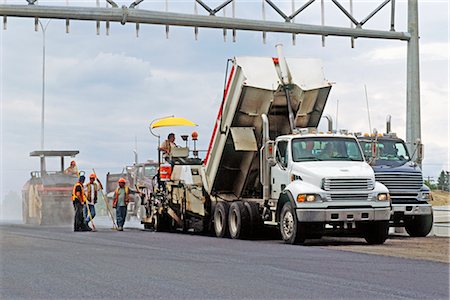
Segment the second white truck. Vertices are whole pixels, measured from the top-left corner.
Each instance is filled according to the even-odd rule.
[[[375,181],[374,172],[366,162],[356,138],[350,135],[330,134],[321,134],[316,131],[332,85],[325,79],[320,61],[312,59],[285,59],[278,48],[278,58],[245,57],[233,59],[223,99],[205,159],[188,159],[184,157],[171,157],[172,167],[170,180],[161,182],[160,187],[147,202],[147,217],[142,221],[147,229],[151,226],[158,230],[212,231],[217,237],[246,238],[262,232],[269,226],[278,227],[283,241],[292,244],[303,243],[306,239],[317,238],[330,234],[361,236],[370,244],[383,244],[388,235],[390,212],[390,197],[386,187]]]

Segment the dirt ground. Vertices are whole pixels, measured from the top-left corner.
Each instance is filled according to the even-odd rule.
[[[448,192],[437,190],[436,191],[432,191],[432,194],[433,200],[429,203],[433,206],[437,206],[450,205],[450,193]]]
[[[450,246],[450,239],[446,237],[436,237],[432,236],[421,238],[412,238],[407,236],[397,235],[390,235],[389,239],[382,245],[367,245],[363,239],[355,238],[341,238],[327,237],[317,242],[312,241],[311,246],[321,246],[327,248],[363,253],[417,259],[435,261],[450,264],[449,250]]]

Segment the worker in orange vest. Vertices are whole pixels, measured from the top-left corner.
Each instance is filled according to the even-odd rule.
[[[96,216],[95,205],[97,203],[98,197],[98,192],[102,187],[100,181],[99,181],[94,173],[92,173],[89,177],[89,182],[85,185],[85,189],[87,202],[85,206],[83,211],[86,224],[87,224]],[[89,208],[89,213],[88,211]]]
[[[116,208],[116,217],[117,221],[118,231],[123,231],[123,227],[126,219],[127,211],[127,206],[130,200],[130,191],[129,187],[124,184],[126,184],[126,180],[124,178],[120,178],[118,181],[119,186],[116,188],[113,203],[113,207]]]
[[[85,180],[85,176],[81,175],[78,182],[74,185],[72,195],[72,201],[74,208],[75,212],[74,219],[74,231],[90,231],[92,230],[85,222],[83,214],[83,207],[86,202],[86,197],[83,184]]]

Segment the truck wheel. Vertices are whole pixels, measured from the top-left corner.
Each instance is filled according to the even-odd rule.
[[[413,216],[411,220],[410,220],[405,224],[405,228],[408,234],[412,237],[424,237],[428,235],[432,228],[433,224],[433,216],[432,214],[430,215],[425,215]]]
[[[283,207],[280,214],[280,231],[282,238],[285,243],[292,244],[303,244],[306,238],[305,226],[302,226],[302,223],[299,223],[294,209],[291,203],[287,201]]]
[[[367,225],[368,226],[364,226],[365,231],[364,233],[364,237],[368,244],[373,244],[371,245],[379,244],[383,244],[386,240],[388,237],[389,225],[389,221],[377,221],[365,225]]]
[[[249,213],[242,201],[236,201],[231,204],[229,211],[228,219],[229,231],[231,238],[236,239],[248,237],[249,232],[250,228],[250,218]]]
[[[259,204],[254,202],[246,201],[244,201],[244,205],[247,209],[249,214],[250,220],[250,236],[254,236],[258,234],[261,230],[263,226],[263,221],[259,212]]]
[[[154,220],[154,225],[155,231],[160,232],[165,232],[169,231],[169,223],[166,216],[163,214],[159,214],[159,213],[155,215]]]
[[[228,217],[229,205],[227,202],[221,201],[217,203],[217,204],[214,211],[214,228],[216,236],[222,238],[228,236],[229,232],[228,231]]]

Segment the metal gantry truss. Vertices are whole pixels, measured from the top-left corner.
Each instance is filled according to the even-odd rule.
[[[325,0],[307,0],[297,8],[294,0],[292,0],[291,13],[288,13],[272,0],[260,0],[262,4],[262,20],[237,18],[235,10],[236,3],[243,0],[227,0],[213,9],[205,0],[192,0],[195,5],[195,14],[168,12],[168,0],[165,0],[165,11],[141,9],[137,6],[146,0],[136,0],[127,5],[120,6],[113,0],[102,0],[108,7],[99,7],[100,0],[96,0],[98,7],[62,6],[40,6],[36,0],[23,0],[25,5],[16,5],[0,4],[0,16],[3,16],[3,26],[6,30],[7,17],[22,17],[35,18],[35,30],[37,30],[39,18],[58,19],[66,20],[66,32],[69,32],[70,20],[96,21],[97,35],[100,31],[100,22],[106,22],[106,31],[108,35],[110,22],[118,22],[124,25],[128,23],[135,23],[137,34],[141,24],[154,24],[165,25],[166,34],[167,38],[169,34],[169,26],[178,26],[193,27],[196,39],[200,28],[215,28],[223,30],[224,40],[226,40],[227,30],[232,30],[233,41],[236,41],[236,30],[261,32],[264,43],[268,32],[292,34],[292,41],[295,45],[296,36],[300,34],[306,34],[322,36],[322,43],[325,47],[325,36],[332,36],[351,37],[353,47],[354,38],[370,38],[406,41],[408,45],[407,56],[407,103],[406,138],[409,149],[412,150],[417,142],[421,137],[420,112],[419,49],[418,36],[418,0],[408,0],[408,21],[407,32],[396,32],[395,27],[395,0],[389,0],[379,1],[379,5],[364,18],[358,21],[353,13],[353,0],[346,1],[349,5],[348,9],[338,0],[326,1],[334,4],[340,12],[349,19],[349,27],[325,26]],[[321,12],[321,25],[295,23],[295,19],[315,2],[320,2]],[[390,3],[390,17],[388,30],[378,30],[362,28],[365,24]],[[270,7],[283,20],[279,21],[266,20],[266,6]],[[230,5],[232,9],[232,17],[226,17],[225,10]],[[208,15],[199,15],[197,6],[202,7]],[[224,16],[216,15],[222,11]]]
[[[324,20],[324,0],[310,0],[296,9],[294,0],[292,0],[293,13],[288,14],[271,0],[260,0],[262,4],[263,19],[265,19],[265,5],[269,6],[281,17],[283,21],[273,21],[235,18],[235,3],[241,0],[227,0],[215,8],[211,7],[202,0],[191,0],[197,5],[203,8],[208,15],[199,15],[198,11],[194,14],[167,12],[168,0],[166,0],[166,11],[159,11],[136,8],[146,0],[137,0],[126,6],[122,4],[121,8],[114,0],[103,0],[112,7],[99,7],[99,0],[96,7],[47,6],[37,5],[37,0],[22,0],[29,5],[0,5],[0,15],[3,15],[5,27],[7,21],[6,17],[26,17],[60,19],[65,19],[69,25],[69,20],[88,20],[100,22],[120,22],[123,26],[127,23],[144,24],[157,24],[169,26],[184,26],[197,28],[215,28],[232,30],[235,37],[236,30],[256,31],[265,33],[272,32],[298,34],[310,34],[326,36],[345,36],[355,38],[372,38],[409,40],[410,36],[409,32],[398,32],[394,31],[395,0],[385,0],[366,17],[360,21],[356,20],[351,11],[347,10],[338,0],[331,0],[336,6],[349,20],[357,28],[303,24],[295,23],[293,19],[303,12],[315,2],[320,2],[322,14]],[[389,3],[391,3],[391,11],[390,30],[382,30],[362,29],[363,25]],[[216,15],[221,11],[225,12],[225,8],[232,5],[233,17],[223,17]],[[354,1],[350,0],[350,5]]]

